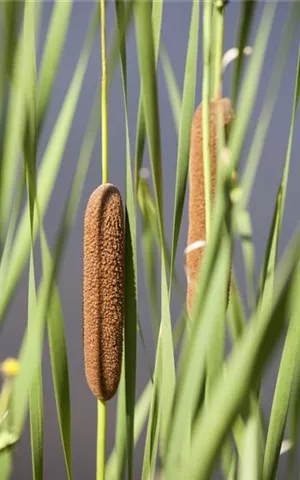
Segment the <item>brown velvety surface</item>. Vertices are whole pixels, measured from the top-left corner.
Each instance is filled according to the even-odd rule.
[[[200,240],[206,240],[205,217],[205,199],[203,158],[202,147],[202,105],[200,104],[196,110],[192,125],[190,150],[189,181],[189,217],[188,240],[188,245]],[[217,122],[218,108],[222,107],[223,111],[223,124],[228,125],[234,117],[230,99],[224,98],[219,101],[210,101],[210,149],[211,171],[211,190],[212,198],[214,198],[216,187],[217,137]],[[197,276],[203,256],[204,248],[200,248],[188,253],[186,260],[188,276],[187,299],[187,307],[189,315],[191,316],[192,309],[195,292]]]
[[[86,210],[84,224],[84,255],[83,278],[83,336],[85,371],[88,384],[93,394],[98,398],[104,401],[108,400],[116,393],[121,373],[124,309],[124,216],[121,196],[117,188],[110,184],[105,184],[98,187],[90,196]]]

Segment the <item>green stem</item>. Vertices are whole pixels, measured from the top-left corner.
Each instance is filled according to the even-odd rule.
[[[101,96],[101,110],[102,132],[102,183],[107,183],[108,179],[108,113],[107,76],[106,53],[106,33],[105,10],[105,0],[100,0],[101,36],[101,47],[102,69]]]
[[[103,184],[108,182],[108,116],[107,73],[106,50],[106,35],[105,0],[100,0],[100,17],[101,39],[102,80],[101,87],[101,111],[102,133],[102,182]],[[98,418],[97,425],[97,455],[96,478],[98,480],[104,480],[105,476],[105,462],[106,440],[106,403],[98,399],[97,404],[97,414]]]
[[[98,410],[97,437],[97,469],[96,480],[104,480],[105,476],[105,459],[106,441],[105,443],[106,437],[106,404],[100,400],[97,400]]]
[[[206,233],[206,242],[209,239],[211,227],[211,180],[210,157],[210,147],[209,149],[210,142],[209,135],[210,137],[209,120],[209,102],[210,80],[210,44],[211,22],[211,18],[212,4],[210,0],[204,3],[203,24],[203,73],[202,96],[202,119],[203,141],[203,157],[204,179],[205,201],[205,211]]]
[[[215,34],[214,38],[215,42],[215,64],[214,75],[215,73],[214,82],[214,96],[215,100],[221,99],[222,93],[222,58],[223,54],[224,32],[224,12],[225,2],[222,0],[216,1],[215,10]]]

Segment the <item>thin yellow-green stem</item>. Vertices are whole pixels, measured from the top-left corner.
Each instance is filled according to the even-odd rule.
[[[210,157],[210,151],[209,144],[210,146],[209,109],[210,74],[210,44],[211,22],[211,18],[212,4],[210,0],[204,3],[203,22],[203,73],[202,96],[202,120],[203,142],[203,155],[204,177],[205,203],[206,242],[208,242],[211,229],[211,180]]]
[[[100,400],[97,401],[98,409],[97,407],[98,412],[97,437],[97,469],[96,480],[104,480],[105,476],[105,462],[106,440],[106,403]]]
[[[105,10],[105,0],[100,0],[101,36],[101,47],[102,69],[101,99],[101,110],[102,132],[102,183],[107,183],[108,179],[108,120],[107,79],[106,51],[106,33]]]
[[[106,52],[106,33],[105,0],[100,0],[100,18],[101,40],[102,79],[101,90],[101,111],[102,133],[102,182],[103,184],[108,182],[108,112],[107,89],[107,75]],[[98,399],[97,404],[97,455],[96,476],[96,480],[104,480],[105,476],[105,462],[106,440],[106,403]]]
[[[215,34],[214,38],[215,46],[215,62],[214,75],[215,73],[214,82],[214,99],[219,100],[222,95],[222,58],[223,54],[224,32],[224,15],[225,3],[223,0],[219,0],[216,4],[215,9]]]

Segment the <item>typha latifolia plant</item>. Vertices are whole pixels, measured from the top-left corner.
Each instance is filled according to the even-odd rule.
[[[187,262],[187,280],[188,284],[187,299],[187,307],[191,317],[193,302],[197,280],[205,245],[207,240],[206,229],[205,188],[203,154],[203,133],[202,124],[203,116],[202,107],[200,104],[197,109],[193,120],[191,137],[190,158],[189,170],[190,182],[189,215],[188,246],[186,250]],[[218,115],[220,115],[221,123],[225,127],[232,122],[234,115],[230,100],[227,97],[222,99],[212,101],[209,105],[209,132],[210,142],[209,146],[210,154],[210,182],[209,195],[214,197],[216,189],[218,149],[218,139],[217,135],[218,127]]]
[[[298,477],[300,376],[299,271],[300,238],[296,230],[280,257],[279,250],[291,165],[297,165],[298,107],[300,94],[299,5],[296,1],[278,8],[276,3],[205,1],[193,0],[180,6],[184,15],[190,15],[183,79],[176,78],[163,31],[171,20],[172,3],[159,1],[98,2],[95,8],[62,104],[50,129],[45,129],[51,101],[76,3],[55,1],[49,17],[45,16],[43,3],[27,1],[1,3],[0,154],[0,310],[1,340],[10,326],[10,306],[18,299],[17,287],[29,263],[27,278],[27,322],[24,333],[16,358],[0,358],[0,368],[3,381],[0,393],[0,479],[12,479],[19,446],[29,413],[33,479],[38,480],[51,474],[44,469],[44,457],[49,454],[44,442],[44,409],[42,356],[47,335],[57,414],[66,471],[60,475],[77,479],[73,461],[76,430],[71,431],[72,417],[84,418],[86,405],[74,412],[75,401],[71,395],[65,319],[58,280],[69,235],[77,217],[83,227],[83,310],[72,322],[83,327],[82,357],[88,385],[82,378],[82,389],[90,390],[96,398],[94,416],[98,415],[96,446],[90,431],[80,452],[95,452],[97,479],[211,479],[274,479],[284,468],[284,479]],[[290,131],[280,139],[286,146],[285,158],[272,158],[274,164],[283,166],[268,230],[268,240],[262,265],[255,265],[255,238],[249,204],[259,165],[264,163],[263,146],[269,142],[269,130],[289,53],[295,67],[291,114],[279,112]],[[99,30],[101,39],[102,79],[93,104],[70,185],[60,221],[49,240],[44,217],[58,179],[62,162],[68,162],[65,152],[94,44],[99,58]],[[119,160],[125,168],[125,179],[117,188],[109,182],[108,167],[108,90],[119,65],[124,103],[111,113],[111,118],[124,115],[124,131],[118,138],[124,153]],[[166,219],[167,206],[164,193],[171,180],[161,119],[163,87],[157,82],[163,72],[177,143],[177,154],[172,227]],[[86,212],[78,217],[78,207],[86,202],[81,196],[96,142],[100,130],[102,171],[95,191],[87,193]],[[140,86],[138,106],[131,104],[129,93],[135,88],[127,78],[134,46],[137,58]],[[276,357],[279,361],[268,410],[263,403],[263,392],[268,379],[267,363]],[[235,8],[239,14],[237,37],[230,51],[224,51],[224,35],[230,28],[229,16]],[[276,36],[277,50],[267,88],[260,82],[272,43],[271,34]],[[112,442],[111,429],[106,428],[106,404],[116,394],[117,406],[109,407],[116,420],[114,445],[110,453],[106,439]],[[149,378],[136,385],[142,355],[149,366]],[[235,250],[241,246],[244,274],[236,273]],[[260,88],[260,102],[254,133],[250,122]],[[49,19],[44,44],[40,29],[43,19]],[[107,36],[105,12],[115,19]],[[95,475],[88,458],[84,469],[90,479]],[[147,334],[147,322],[153,322],[154,344]],[[131,28],[134,32],[127,51],[127,35]],[[229,70],[232,74],[232,89],[228,90]],[[149,315],[142,302],[149,298]],[[41,273],[35,267],[41,255]],[[129,120],[135,118],[136,135]],[[148,295],[140,294],[145,284]],[[280,13],[286,8],[285,21]],[[109,47],[106,61],[106,37]]]
[[[108,183],[108,113],[107,90],[106,39],[106,27],[105,0],[101,0],[101,34],[102,78],[101,88],[102,118],[102,178],[103,182],[90,196],[86,210],[84,224],[84,259],[83,282],[83,335],[85,370],[88,386],[98,402],[97,479],[102,480],[105,476],[106,403],[115,395],[120,380],[122,360],[124,312],[124,276],[125,272],[124,255],[124,219],[122,199],[119,190],[113,185]]]

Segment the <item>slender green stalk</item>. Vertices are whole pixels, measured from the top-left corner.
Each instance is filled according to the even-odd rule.
[[[211,215],[211,196],[210,187],[211,183],[210,166],[210,151],[209,146],[210,142],[209,135],[210,137],[209,124],[209,101],[210,79],[210,37],[211,21],[212,3],[210,0],[204,3],[203,24],[203,73],[202,96],[202,106],[203,142],[203,155],[204,173],[205,207],[206,235],[206,241],[208,241],[210,235],[211,225],[210,217]]]
[[[106,32],[105,9],[105,0],[100,0],[100,18],[101,40],[102,79],[101,92],[101,112],[102,134],[102,183],[108,183],[108,121],[107,80],[106,51]],[[105,476],[105,471],[106,429],[106,403],[98,399],[97,405],[98,404],[97,414],[98,418],[97,427],[97,461],[96,480],[104,480]]]
[[[97,401],[98,409],[97,438],[97,467],[96,480],[104,480],[105,476],[105,455],[106,433],[106,404],[100,400]]]
[[[101,47],[102,69],[101,101],[101,110],[102,132],[102,183],[107,183],[108,179],[108,116],[107,83],[107,77],[106,54],[106,42],[105,7],[105,0],[100,0],[101,24]]]
[[[239,54],[233,68],[232,83],[231,99],[233,107],[236,107],[237,100],[239,91],[241,86],[241,76],[245,59],[245,57],[241,53],[247,44],[250,36],[253,19],[254,19],[255,11],[258,2],[255,0],[242,2],[241,1],[238,31],[236,43],[237,47],[239,51]]]
[[[215,61],[214,76],[215,74],[214,83],[214,96],[215,100],[219,100],[222,96],[222,58],[223,54],[224,32],[224,11],[226,2],[223,0],[217,0],[215,7],[215,34],[214,38],[215,44]]]

